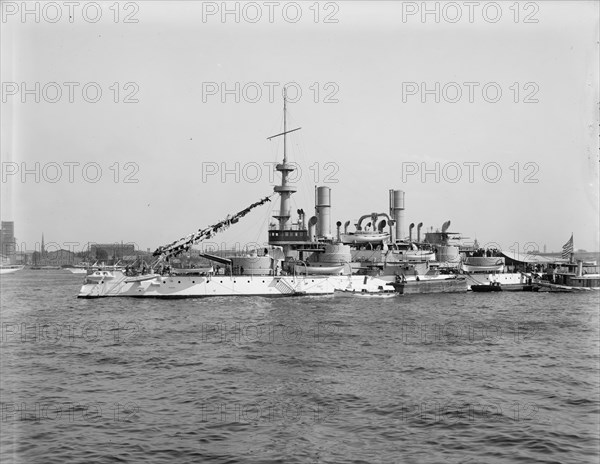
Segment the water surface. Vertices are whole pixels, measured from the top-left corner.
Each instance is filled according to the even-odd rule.
[[[59,271],[23,271],[2,277],[2,462],[28,463],[181,462],[437,463],[598,462],[599,363],[598,294],[499,293],[495,294],[409,295],[389,299],[337,297],[188,299],[184,300],[123,299],[77,300],[82,277]]]

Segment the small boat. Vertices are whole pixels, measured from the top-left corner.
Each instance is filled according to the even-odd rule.
[[[475,273],[503,272],[505,265],[505,261],[503,257],[465,257],[462,263],[462,269],[464,272]]]
[[[415,294],[438,293],[460,293],[467,292],[468,286],[465,277],[453,275],[455,276],[442,277],[436,276],[433,278],[427,278],[423,276],[417,279],[411,280],[397,278],[395,282],[389,285],[393,285],[396,291],[401,294]]]
[[[498,292],[502,291],[502,286],[497,282],[493,282],[488,285],[471,285],[471,290],[475,292]]]
[[[1,265],[0,268],[0,274],[7,274],[16,272],[23,269],[25,267],[21,265]]]
[[[295,267],[295,273],[298,275],[302,275],[306,274],[311,275],[339,275],[343,273],[344,267],[343,265],[339,266],[307,266],[296,264]]]
[[[403,254],[407,261],[435,261],[436,257],[435,253],[429,250],[413,250],[409,251],[405,251]]]
[[[383,233],[364,231],[353,232],[340,234],[340,238],[342,243],[347,244],[355,244],[376,243],[384,241],[389,238],[389,233]]]

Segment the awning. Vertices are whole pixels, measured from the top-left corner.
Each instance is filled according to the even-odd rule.
[[[538,255],[526,253],[517,253],[509,251],[502,251],[502,255],[514,261],[522,263],[541,264],[546,264],[553,263],[557,262],[557,258],[550,258]]]

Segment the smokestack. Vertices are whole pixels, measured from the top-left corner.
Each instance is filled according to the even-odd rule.
[[[321,187],[316,187],[315,193],[316,193],[315,205],[316,215],[318,220],[317,225],[317,235],[323,237],[331,237],[330,216],[330,194],[331,188],[323,186]]]
[[[393,219],[389,219],[391,220],[388,222],[390,238],[390,242],[393,243],[395,242],[395,230],[394,226],[395,222]]]
[[[394,190],[389,190],[390,198],[390,216],[395,222],[395,240],[398,241],[403,239],[405,235],[404,226],[405,193],[401,190]]]
[[[412,231],[415,225],[416,224],[412,223],[409,226],[409,242],[412,242]]]
[[[420,243],[421,241],[421,229],[424,223],[420,222],[417,227],[417,243]]]

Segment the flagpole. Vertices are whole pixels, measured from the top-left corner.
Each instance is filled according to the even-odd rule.
[[[572,249],[570,257],[570,262],[573,263],[574,263],[574,250],[575,250],[573,237],[573,233],[572,231],[571,243]]]

